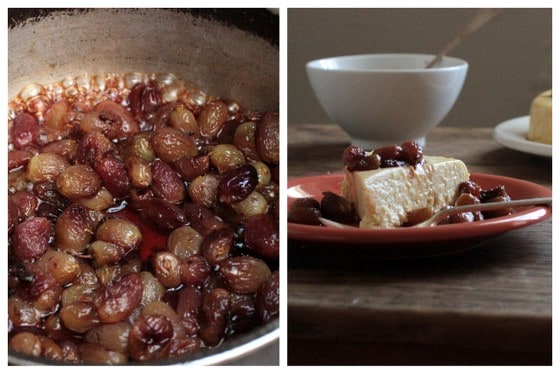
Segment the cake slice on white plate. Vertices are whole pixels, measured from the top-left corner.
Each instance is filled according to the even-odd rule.
[[[532,101],[530,109],[530,123],[527,138],[532,141],[548,144],[552,144],[552,90],[548,90],[541,93]]]

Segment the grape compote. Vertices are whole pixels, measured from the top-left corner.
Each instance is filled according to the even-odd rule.
[[[52,85],[28,84],[8,105],[8,218],[9,246],[8,303],[9,349],[31,356],[72,363],[121,364],[131,361],[159,361],[214,348],[230,337],[247,332],[278,317],[279,295],[278,265],[279,247],[278,208],[279,125],[278,112],[259,112],[243,109],[234,101],[208,95],[195,86],[170,74],[133,73],[71,76]]]

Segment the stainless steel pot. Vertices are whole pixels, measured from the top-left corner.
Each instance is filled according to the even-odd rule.
[[[9,64],[9,97],[14,97],[25,84],[35,82],[43,84],[56,82],[67,76],[85,73],[166,72],[192,82],[209,94],[236,100],[243,107],[258,110],[277,110],[279,105],[279,58],[278,43],[279,23],[278,16],[267,10],[247,9],[9,9]],[[246,334],[235,337],[217,348],[192,357],[174,359],[166,364],[278,364],[278,351],[279,323],[275,320]],[[39,364],[47,362],[9,352],[9,364]]]

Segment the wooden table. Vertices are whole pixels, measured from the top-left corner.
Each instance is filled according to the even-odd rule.
[[[288,240],[288,364],[383,364],[387,365],[430,364],[535,364],[550,365],[552,361],[552,219],[547,219],[541,223],[496,237],[470,250],[455,255],[413,260],[385,260],[321,255],[321,251],[307,251],[304,243]],[[552,163],[550,159],[519,152],[502,147],[492,139],[492,129],[474,129],[436,128],[428,136],[424,154],[452,156],[464,160],[472,172],[488,173],[528,180],[552,188]],[[346,134],[336,125],[290,125],[289,129],[288,154],[289,178],[341,171],[341,151],[351,142]]]

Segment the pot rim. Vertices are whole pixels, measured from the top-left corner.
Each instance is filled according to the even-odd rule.
[[[268,323],[246,333],[235,336],[225,341],[217,347],[202,351],[195,354],[190,354],[174,357],[167,360],[163,360],[144,362],[128,362],[124,366],[151,365],[223,365],[251,354],[264,348],[278,341],[280,336],[279,319],[277,318]],[[17,352],[8,348],[8,365],[42,365],[73,366],[78,364],[67,363],[51,360],[41,357],[34,357]]]

